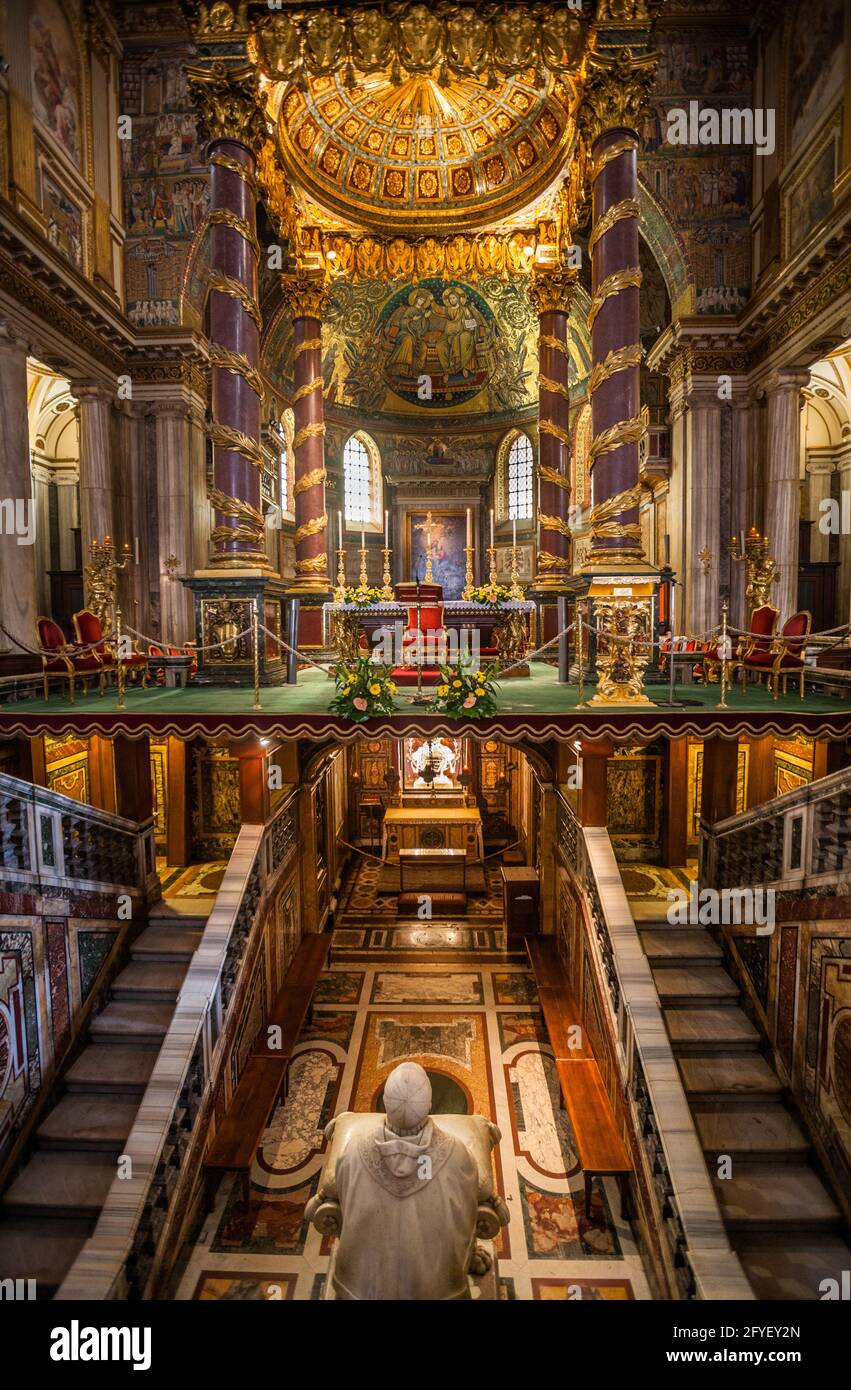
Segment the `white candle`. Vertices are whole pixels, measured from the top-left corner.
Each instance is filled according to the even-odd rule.
[[[389,511],[385,509],[384,518],[384,543],[385,549],[389,548]]]
[[[490,545],[492,549],[494,545],[494,509],[490,508]]]
[[[338,509],[338,548],[343,549],[343,524],[342,511]]]
[[[512,544],[516,549],[516,518],[512,518]]]
[[[466,508],[466,542],[467,548],[472,548],[472,535],[471,512],[471,508]]]
[[[362,522],[361,535],[361,550],[365,549],[365,530]]]

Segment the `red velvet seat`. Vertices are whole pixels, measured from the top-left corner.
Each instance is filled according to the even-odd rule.
[[[732,655],[727,664],[729,672],[746,665],[751,655],[770,652],[779,612],[775,607],[766,604],[752,611],[748,635],[739,638],[738,642],[732,641]],[[719,663],[718,647],[716,642],[703,643],[704,659],[708,678],[712,671]],[[743,689],[747,688],[746,672],[743,676]]]
[[[68,681],[70,702],[74,703],[75,682],[80,678],[85,694],[88,689],[88,680],[97,675],[99,682],[99,691],[103,695],[105,668],[104,663],[97,651],[79,651],[77,647],[67,642],[61,628],[53,619],[42,615],[38,617],[36,622],[38,641],[42,654],[43,684],[45,702],[49,697],[49,676],[57,676]]]
[[[783,679],[783,692],[786,693],[789,674],[798,676],[800,699],[804,698],[806,668],[804,654],[807,639],[811,630],[812,617],[808,611],[802,610],[792,615],[784,624],[778,639],[766,650],[764,645],[750,653],[743,661],[745,689],[748,669],[764,673],[770,678],[774,699],[778,700],[780,679]]]
[[[93,647],[102,658],[105,669],[114,669],[116,663],[114,645],[109,641],[105,637],[100,619],[91,610],[83,609],[73,615],[75,631],[79,642],[84,645]],[[141,674],[143,687],[148,684],[150,674],[148,657],[134,648],[121,662],[123,668],[130,673]]]

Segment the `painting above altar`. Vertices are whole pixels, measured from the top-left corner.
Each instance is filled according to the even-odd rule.
[[[444,601],[460,599],[465,585],[466,512],[444,512],[433,510],[429,513],[414,511],[407,513],[407,574],[412,581],[425,582],[426,576],[427,542],[426,538],[427,516],[430,516],[432,577],[434,583],[442,586]]]
[[[456,792],[462,790],[460,779],[463,768],[463,739],[441,735],[430,739],[418,736],[405,738],[403,742],[403,792]]]

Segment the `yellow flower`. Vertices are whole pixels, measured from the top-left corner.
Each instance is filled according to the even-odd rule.
[[[396,693],[397,687],[394,681],[387,681],[387,689],[389,693],[394,694]]]
[[[477,698],[483,698],[485,694],[485,691],[477,688],[475,692]]]
[[[444,697],[449,693],[449,686],[446,684],[440,684],[438,688],[437,692],[439,696]]]
[[[462,680],[457,679],[452,682],[453,688],[458,689],[462,689]]]
[[[374,696],[380,695],[381,689],[380,684],[374,683],[369,686],[369,693]]]

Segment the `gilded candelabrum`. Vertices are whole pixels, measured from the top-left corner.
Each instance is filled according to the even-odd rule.
[[[362,547],[358,550],[359,558],[359,583],[362,588],[366,588],[368,583],[368,573],[367,566],[368,548]]]
[[[111,536],[107,535],[101,544],[94,538],[90,544],[90,562],[85,568],[87,605],[99,620],[103,630],[111,632],[115,629],[115,609],[118,573],[126,569],[131,557],[129,544],[125,543],[122,549],[122,559],[116,559],[116,550]]]
[[[515,544],[511,546],[511,572],[510,593],[512,598],[520,600],[524,599],[524,592],[519,582],[518,561],[518,548]]]
[[[730,558],[736,561],[745,563],[746,583],[746,599],[752,611],[769,603],[769,589],[779,576],[776,560],[770,552],[770,543],[768,535],[761,535],[756,528],[752,527],[746,536],[743,549],[737,537],[732,537],[729,549]]]
[[[465,568],[465,586],[462,592],[462,598],[465,600],[470,600],[474,586],[474,579],[473,560],[474,548],[469,545],[465,547],[465,555],[466,559]]]
[[[382,585],[382,598],[389,601],[393,599],[394,595],[391,578],[391,563],[392,549],[385,546],[382,550],[383,562]]]
[[[345,602],[346,577],[345,562],[345,558],[346,552],[344,547],[339,547],[336,552],[337,558],[337,581],[333,596],[336,603],[341,603]]]
[[[488,581],[491,586],[497,585],[497,571],[496,548],[492,544],[487,550],[488,570]]]

